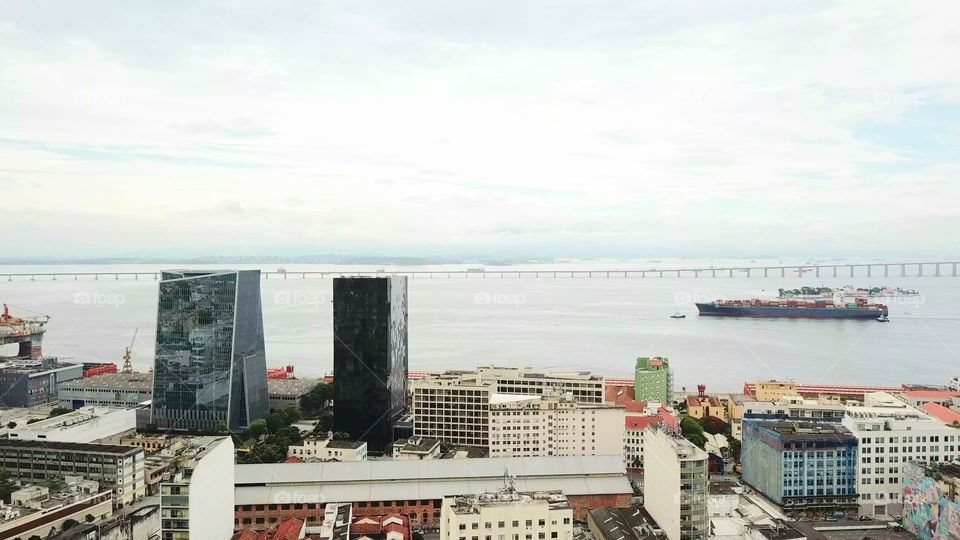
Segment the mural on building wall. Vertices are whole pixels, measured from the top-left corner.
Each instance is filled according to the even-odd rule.
[[[935,479],[927,475],[925,466],[910,462],[904,467],[903,524],[904,528],[924,540],[944,540],[960,538],[960,503],[953,502],[944,497]]]

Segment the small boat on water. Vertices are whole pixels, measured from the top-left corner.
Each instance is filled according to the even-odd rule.
[[[886,313],[882,313],[876,320],[879,322],[889,322],[889,319],[887,314]]]
[[[682,319],[686,318],[686,315],[679,312],[676,312],[676,313],[670,316],[670,318],[675,319]]]

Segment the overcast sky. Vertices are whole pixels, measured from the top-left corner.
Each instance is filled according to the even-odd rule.
[[[960,251],[960,2],[739,2],[358,0],[285,2],[67,1],[0,0],[0,251],[5,256],[204,255],[346,253],[429,255],[476,253],[572,256],[857,255],[951,257]]]

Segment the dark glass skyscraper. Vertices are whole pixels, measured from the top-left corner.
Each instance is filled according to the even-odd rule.
[[[267,392],[265,351],[260,292],[260,272],[256,270],[238,271],[163,271],[159,292],[152,414],[153,422],[164,429],[213,429],[221,425],[234,429],[244,428],[252,421],[266,417],[269,412]]]
[[[354,439],[367,441],[369,450],[380,451],[393,441],[392,424],[405,410],[408,366],[407,325],[407,277],[349,277],[334,279],[334,430],[351,434]]]

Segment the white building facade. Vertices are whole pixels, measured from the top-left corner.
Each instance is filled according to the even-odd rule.
[[[195,456],[173,480],[161,484],[161,540],[176,540],[230,538],[234,530],[234,446],[231,437],[217,438],[212,437],[203,442],[204,446],[195,450]]]
[[[306,460],[314,459],[318,461],[363,461],[367,459],[367,442],[342,441],[327,439],[305,439],[302,445],[288,446],[288,457],[296,457]]]
[[[857,469],[857,489],[861,515],[872,516],[900,515],[902,508],[902,486],[905,463],[912,461],[943,462],[960,459],[960,431],[912,407],[887,393],[867,393],[864,406],[848,406],[842,423],[857,437],[859,462]]]
[[[645,431],[644,456],[644,506],[663,530],[669,540],[707,540],[710,528],[708,509],[708,454],[672,431],[658,426],[651,426]]]
[[[441,540],[470,540],[477,538],[496,540],[571,540],[573,536],[573,511],[561,491],[537,492],[519,492],[509,485],[496,492],[485,492],[478,495],[469,495],[445,497],[442,501],[440,535]]]
[[[588,456],[593,455],[622,455],[624,447],[624,408],[599,404],[584,404],[576,402],[568,395],[562,397],[494,394],[491,398],[489,424],[489,443],[490,457]]]

